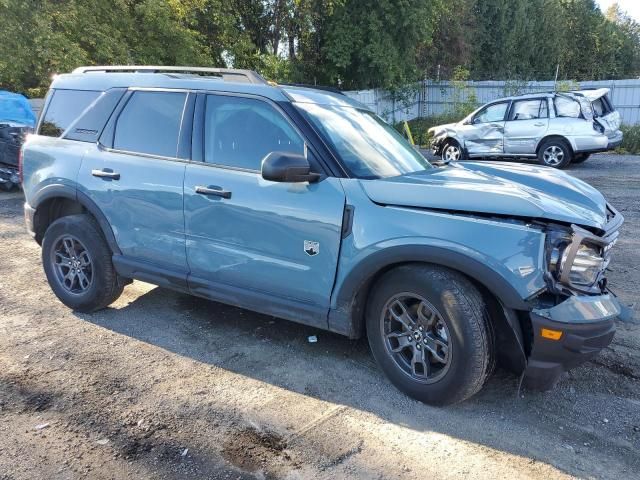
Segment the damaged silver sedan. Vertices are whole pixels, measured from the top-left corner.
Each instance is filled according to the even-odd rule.
[[[588,159],[591,153],[611,150],[622,143],[623,134],[620,130],[620,114],[613,107],[608,97],[609,89],[604,89],[529,94],[499,99],[482,106],[457,123],[433,127],[428,131],[433,137],[431,145],[433,154],[441,157],[444,162],[456,161],[467,158],[536,158],[543,165],[562,169],[571,163],[581,163]]]

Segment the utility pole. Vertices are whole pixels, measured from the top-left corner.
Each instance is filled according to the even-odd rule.
[[[557,91],[557,85],[559,70],[559,64],[557,64],[555,76],[554,83],[554,91]]]

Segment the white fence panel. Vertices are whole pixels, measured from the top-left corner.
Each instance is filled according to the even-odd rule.
[[[471,81],[466,83],[467,88],[457,88],[455,83],[448,81],[440,82],[429,80],[423,82],[408,94],[394,96],[383,90],[364,90],[343,92],[348,96],[359,101],[389,121],[394,122],[438,115],[454,111],[456,104],[468,101],[470,93],[475,93],[479,105],[502,97],[519,94],[554,91],[554,81],[532,82],[500,81]],[[579,82],[580,88],[607,88],[611,90],[609,96],[615,108],[620,112],[624,124],[640,124],[640,79],[630,79],[628,80],[594,81]]]

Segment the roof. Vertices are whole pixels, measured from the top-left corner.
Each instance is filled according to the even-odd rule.
[[[566,92],[548,91],[534,93],[530,93],[499,98],[487,103],[492,103],[501,101],[510,100],[536,98],[544,98],[542,97],[550,98],[554,97],[557,93],[572,94],[578,96],[582,96],[592,101],[608,93],[611,89],[605,88],[599,89],[590,89],[570,91]]]
[[[358,102],[340,93],[319,89],[295,86],[282,86],[268,82],[255,72],[244,70],[222,69],[191,67],[122,66],[113,67],[81,67],[68,74],[55,75],[51,85],[51,89],[66,89],[96,91],[105,91],[112,88],[153,88],[215,91],[259,95],[275,101],[287,101],[312,103],[336,106],[350,106],[360,108],[368,108]]]

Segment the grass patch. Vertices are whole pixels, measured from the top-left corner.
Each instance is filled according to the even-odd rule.
[[[640,125],[624,125],[620,126],[624,136],[622,144],[616,149],[616,153],[629,154],[640,154]]]

